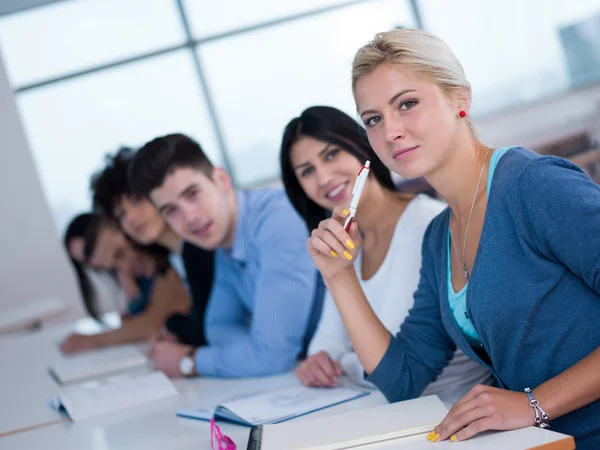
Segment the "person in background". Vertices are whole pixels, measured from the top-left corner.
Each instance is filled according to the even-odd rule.
[[[189,297],[181,281],[169,264],[166,251],[158,247],[148,249],[136,248],[123,234],[118,227],[111,219],[95,213],[91,218],[84,233],[82,263],[95,269],[117,274],[118,278],[127,299],[127,310],[122,316],[123,320],[120,328],[93,335],[71,334],[60,344],[61,351],[68,353],[133,342],[150,338],[159,331],[167,317],[173,313],[188,311],[190,306]],[[71,238],[68,245],[70,255],[74,259],[81,255],[79,242]],[[83,298],[86,306],[94,304],[95,297]],[[92,308],[96,318],[100,317],[96,304]],[[79,278],[80,286],[85,286],[85,278]]]
[[[147,197],[138,194],[133,191],[129,182],[129,170],[135,154],[135,150],[123,147],[111,155],[107,155],[104,168],[92,176],[91,186],[95,211],[100,211],[113,219],[130,239],[140,245],[149,246],[159,246],[169,251],[169,262],[187,286],[193,302],[193,308],[184,314],[174,314],[167,319],[166,330],[174,336],[171,337],[185,344],[200,346],[206,343],[204,331],[204,315],[212,287],[214,275],[214,251],[204,250],[180,238],[165,221]]]
[[[421,275],[413,306],[397,335],[392,335],[374,312],[364,294],[351,261],[330,254],[348,252],[355,258],[363,242],[356,224],[347,232],[343,229],[344,207],[334,209],[332,217],[321,222],[306,244],[337,305],[356,352],[371,382],[393,402],[417,396],[443,370],[457,347],[494,374],[499,387],[477,385],[454,405],[427,439],[461,441],[485,430],[510,430],[538,424],[574,436],[578,449],[600,449],[600,329],[596,320],[600,313],[600,234],[600,187],[573,164],[561,158],[542,156],[522,147],[490,148],[477,138],[470,123],[471,89],[458,59],[442,40],[421,30],[404,29],[381,33],[358,51],[353,63],[352,86],[357,109],[372,148],[386,166],[406,179],[424,176],[450,206],[433,220],[424,234]]]
[[[236,190],[224,169],[214,167],[198,143],[181,133],[156,138],[144,145],[137,153],[130,169],[130,182],[137,193],[148,197],[179,236],[206,250],[216,250],[215,280],[205,318],[205,331],[208,344],[198,348],[165,341],[157,342],[153,352],[154,366],[172,377],[199,375],[222,377],[246,377],[276,374],[289,370],[304,351],[313,334],[321,311],[323,287],[305,246],[308,232],[281,189]]]
[[[81,297],[83,301],[86,312],[97,321],[101,322],[101,318],[98,309],[98,300],[90,274],[93,269],[85,264],[84,247],[85,249],[85,234],[94,216],[92,213],[84,213],[75,216],[67,226],[63,238],[63,245],[75,271]]]
[[[356,176],[368,159],[371,163],[371,169],[362,194],[356,218],[362,232],[362,247],[353,262],[361,286],[374,312],[390,332],[395,332],[400,326],[413,304],[413,294],[418,284],[423,236],[429,222],[447,206],[443,203],[424,195],[401,194],[396,190],[389,171],[377,157],[369,145],[365,130],[353,119],[342,111],[326,106],[313,106],[289,122],[284,131],[280,154],[280,166],[286,194],[311,231],[337,206],[350,205]],[[357,383],[372,385],[364,380],[364,370],[354,350],[334,301],[330,294],[326,293],[323,314],[308,350],[309,357],[296,369],[299,379],[307,386],[329,387],[337,385],[338,377],[344,372]],[[495,381],[489,371],[469,358],[459,349],[438,378],[427,386],[422,395],[437,395],[446,402],[453,403],[465,394],[477,383],[491,384]]]

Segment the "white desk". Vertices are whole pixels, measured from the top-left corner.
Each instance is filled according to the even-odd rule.
[[[209,422],[180,418],[175,415],[176,410],[183,406],[203,404],[208,407],[237,395],[262,392],[293,385],[297,382],[293,373],[273,377],[243,380],[202,378],[174,381],[181,396],[150,403],[137,407],[75,423],[66,419],[47,405],[45,401],[59,390],[59,385],[48,375],[47,366],[60,354],[56,343],[65,335],[66,329],[55,328],[25,335],[0,338],[0,354],[2,358],[0,373],[0,433],[30,427],[38,427],[0,437],[0,450],[54,449],[59,450],[81,449],[100,450],[152,449],[197,450],[210,449]],[[572,449],[570,437],[559,446],[554,443],[547,447],[541,445],[556,438],[545,430],[530,428],[515,431],[515,436],[511,441],[510,448],[535,446],[535,448]],[[378,391],[370,395],[295,419],[302,420],[385,404],[385,399]],[[483,448],[507,448],[506,435],[496,433],[459,443],[444,442],[435,444],[435,448],[447,446],[467,450]],[[390,442],[371,445],[364,448],[376,450],[408,449],[415,450],[432,448],[424,434]],[[250,428],[220,421],[221,430],[236,442],[239,450],[245,450]],[[63,422],[42,426],[57,419]]]
[[[0,449],[55,449],[59,450],[78,449],[107,450],[132,449],[210,449],[209,423],[176,417],[175,412],[181,407],[202,403],[211,406],[228,398],[245,393],[259,392],[294,385],[297,381],[293,372],[281,376],[252,379],[224,379],[204,378],[174,381],[180,396],[75,423],[66,421],[0,437]],[[63,417],[46,405],[46,400],[58,391],[59,386],[48,374],[47,365],[59,355],[56,344],[64,334],[64,329],[52,329],[13,339],[0,339],[0,351],[3,361],[0,378],[2,410],[0,420],[0,430],[8,431],[41,425]],[[387,403],[381,393],[373,393],[365,397],[304,416],[300,420]],[[221,422],[221,430],[233,439],[241,450],[246,448],[250,428]]]
[[[1,360],[0,377],[0,435],[18,430],[55,422],[63,419],[61,415],[47,406],[46,400],[56,393],[59,386],[49,374],[47,369],[49,362],[57,358],[61,354],[56,344],[65,333],[65,329],[56,328],[46,330],[5,336],[0,339],[0,356]]]

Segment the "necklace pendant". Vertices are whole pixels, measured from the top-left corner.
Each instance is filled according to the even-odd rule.
[[[465,279],[468,280],[469,278],[468,272],[466,268],[466,267],[463,266],[463,274]]]

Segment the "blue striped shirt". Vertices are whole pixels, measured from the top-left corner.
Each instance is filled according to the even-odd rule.
[[[200,375],[224,377],[246,377],[276,374],[289,370],[306,347],[315,330],[321,311],[324,287],[306,248],[308,234],[305,224],[292,207],[282,189],[263,189],[237,192],[237,218],[233,247],[229,250],[217,249],[215,263],[215,280],[205,317],[205,332],[209,345],[199,348],[196,353],[196,369]]]

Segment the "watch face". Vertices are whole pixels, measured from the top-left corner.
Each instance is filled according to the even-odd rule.
[[[186,356],[180,360],[180,368],[181,372],[185,375],[189,375],[192,373],[193,367],[193,363],[192,359],[188,356]]]

